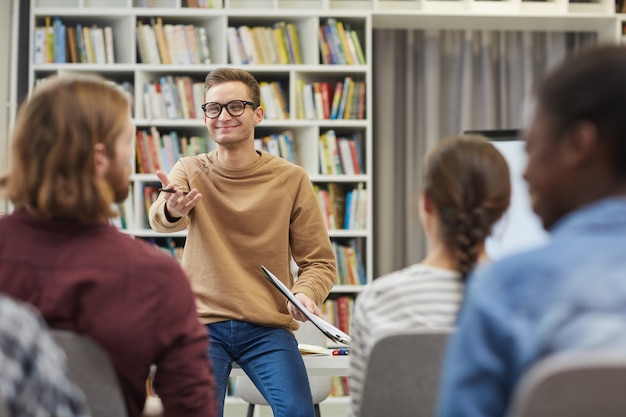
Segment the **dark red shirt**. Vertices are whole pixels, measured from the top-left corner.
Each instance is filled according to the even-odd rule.
[[[44,220],[22,210],[17,211],[0,219],[0,291],[31,304],[38,308],[50,327],[66,329],[89,335],[107,351],[119,376],[126,399],[130,417],[140,417],[146,398],[146,381],[151,363],[157,365],[155,391],[163,403],[165,416],[215,416],[215,383],[207,355],[208,339],[206,331],[197,318],[194,298],[187,278],[175,259],[146,243],[124,234],[107,224],[81,224],[74,221]]]

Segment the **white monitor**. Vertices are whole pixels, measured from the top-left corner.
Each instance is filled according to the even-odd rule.
[[[495,225],[491,236],[487,239],[486,248],[488,255],[493,259],[498,259],[504,256],[540,246],[548,240],[548,233],[544,230],[538,217],[532,210],[528,193],[527,185],[523,177],[527,158],[523,141],[518,130],[484,130],[467,132],[465,133],[478,133],[490,139],[494,145],[503,155],[507,161],[510,169],[512,188],[511,203],[509,208],[500,221]]]

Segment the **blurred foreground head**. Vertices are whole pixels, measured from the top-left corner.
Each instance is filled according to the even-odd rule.
[[[51,77],[40,85],[19,109],[11,142],[10,171],[0,179],[1,192],[18,208],[23,206],[45,218],[73,219],[85,222],[103,221],[115,215],[111,208],[112,203],[122,201],[127,197],[134,143],[134,127],[130,121],[129,103],[124,94],[110,83],[96,76]]]

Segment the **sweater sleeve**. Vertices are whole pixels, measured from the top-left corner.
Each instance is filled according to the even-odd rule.
[[[299,268],[298,277],[291,291],[295,293],[301,292],[308,296],[319,305],[326,299],[335,282],[337,272],[335,258],[328,232],[313,188],[308,178],[303,178],[296,196],[291,218],[290,229],[291,248],[293,257]]]
[[[160,193],[156,201],[150,206],[149,213],[149,223],[152,229],[159,232],[166,233],[180,231],[186,228],[189,223],[189,216],[185,216],[174,222],[170,222],[165,213],[165,193]],[[175,188],[184,191],[189,191],[189,183],[187,175],[181,160],[178,160],[168,175],[169,181],[174,184]]]

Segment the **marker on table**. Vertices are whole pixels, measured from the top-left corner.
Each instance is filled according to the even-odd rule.
[[[332,351],[332,355],[334,356],[345,355],[349,355],[349,349],[347,348],[340,348]]]
[[[161,192],[172,193],[176,193],[176,191],[178,190],[174,189],[158,188],[158,191]],[[184,195],[186,195],[189,193],[187,192],[183,192]]]

